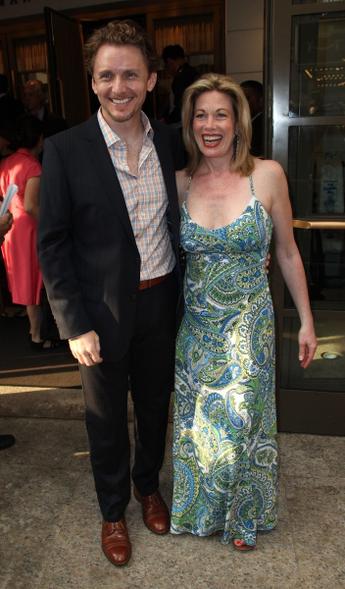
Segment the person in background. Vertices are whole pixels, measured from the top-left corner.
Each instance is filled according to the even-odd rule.
[[[33,79],[26,82],[23,89],[23,101],[27,112],[36,117],[43,123],[43,134],[44,138],[49,137],[57,133],[67,129],[67,123],[63,118],[49,111],[47,104],[45,91],[43,83],[37,79]]]
[[[264,105],[263,86],[259,81],[253,80],[247,80],[241,83],[241,87],[247,99],[250,108],[252,128],[252,139],[250,152],[254,156],[259,157],[263,157],[264,153],[264,116],[263,111]]]
[[[36,117],[43,123],[43,136],[46,138],[62,131],[66,130],[68,126],[65,119],[49,111],[47,104],[45,91],[43,83],[39,79],[34,79],[26,82],[23,89],[24,103],[28,113]],[[41,320],[40,327],[41,331],[40,336],[42,340],[54,342],[54,347],[61,343],[56,325],[47,297],[46,291],[43,285],[41,300]],[[42,164],[43,151],[40,157],[40,161]]]
[[[12,213],[8,212],[0,217],[0,246],[3,243],[5,234],[11,229],[13,222],[13,218]],[[0,450],[6,449],[14,445],[16,440],[14,436],[10,434],[0,434]]]
[[[7,127],[14,126],[16,121],[20,115],[24,113],[24,108],[21,102],[10,95],[9,90],[8,80],[6,74],[0,74],[0,127],[6,126]]]
[[[156,84],[158,59],[144,30],[136,22],[125,20],[112,22],[93,33],[85,46],[86,63],[92,78],[92,88],[100,103],[100,109],[85,123],[45,140],[39,230],[40,261],[48,295],[62,338],[68,339],[73,356],[78,360],[84,393],[91,462],[99,505],[103,517],[101,539],[102,550],[112,564],[119,566],[127,564],[131,556],[131,545],[126,524],[125,511],[131,496],[131,477],[134,484],[134,496],[141,504],[144,523],[150,531],[159,535],[169,532],[170,521],[168,509],[159,491],[159,473],[163,462],[170,395],[173,384],[177,297],[179,275],[178,258],[179,214],[174,170],[184,163],[176,160],[184,154],[178,133],[166,125],[148,119],[142,111],[147,92],[151,92]],[[137,425],[134,461],[131,471],[127,415],[129,379]]]
[[[184,290],[185,310],[177,340],[176,354],[173,456],[174,486],[170,531],[177,534],[189,533],[204,537],[220,533],[224,544],[232,542],[235,549],[243,551],[255,548],[258,531],[269,531],[275,527],[277,516],[277,456],[275,390],[274,312],[264,263],[274,230],[277,260],[296,307],[301,323],[298,335],[298,361],[303,369],[310,364],[316,349],[316,341],[303,264],[293,236],[292,217],[285,173],[277,162],[255,158],[250,155],[251,125],[248,104],[240,87],[230,77],[217,74],[205,74],[185,91],[182,115],[184,139],[189,158],[187,168],[177,173],[178,192],[181,203],[181,244],[187,254]]]
[[[172,96],[172,102],[171,107],[165,117],[165,123],[172,124],[177,127],[181,127],[181,110],[183,93],[188,86],[198,78],[199,74],[196,69],[187,62],[184,50],[180,45],[176,44],[177,45],[169,45],[163,48],[162,57],[166,70],[173,78],[171,86]]]
[[[30,327],[31,347],[38,350],[45,346],[40,337],[40,303],[42,284],[42,278],[38,263],[37,250],[37,221],[39,206],[39,189],[41,170],[41,166],[38,158],[43,146],[43,125],[38,119],[30,115],[23,115],[18,121],[17,134],[17,150],[3,160],[0,165],[0,193],[4,196],[9,185],[15,183],[18,187],[18,191],[11,202],[10,208],[14,221],[13,227],[5,235],[2,251],[9,289],[13,303],[26,306]]]
[[[3,124],[5,125],[0,125],[0,162],[4,158],[13,153],[14,149],[14,142],[15,138],[14,137],[15,131],[7,124]]]

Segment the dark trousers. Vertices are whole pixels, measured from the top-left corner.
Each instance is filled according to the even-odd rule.
[[[159,485],[159,473],[164,458],[166,430],[167,426],[170,394],[173,388],[177,287],[172,275],[164,282],[156,286],[138,292],[135,328],[129,349],[123,359],[117,362],[104,362],[93,367],[80,366],[86,409],[86,424],[89,438],[91,462],[99,504],[104,520],[109,521],[117,521],[122,517],[130,498],[130,452],[127,417],[127,407],[128,389],[130,385],[137,425],[136,429],[135,452],[132,479],[141,494],[148,495],[156,491]]]

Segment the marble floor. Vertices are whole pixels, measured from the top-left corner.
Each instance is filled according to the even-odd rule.
[[[200,539],[188,536],[155,536],[146,529],[141,519],[139,505],[132,499],[127,510],[127,521],[133,545],[133,556],[127,567],[115,568],[105,558],[100,548],[100,519],[89,465],[88,448],[84,425],[80,417],[81,396],[79,391],[31,391],[17,391],[7,387],[0,391],[0,433],[13,433],[17,440],[16,446],[0,452],[0,589],[171,589],[176,587],[180,589],[340,589],[345,587],[345,438],[287,434],[279,434],[281,462],[280,475],[280,512],[279,525],[275,531],[259,536],[257,550],[250,553],[237,553],[231,547],[221,545],[217,537]],[[161,492],[169,502],[171,495],[171,432],[170,428],[165,462],[161,478]]]

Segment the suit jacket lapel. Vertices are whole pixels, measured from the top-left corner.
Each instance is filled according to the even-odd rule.
[[[98,123],[96,114],[85,124],[85,138],[90,144],[90,156],[94,164],[94,169],[99,177],[100,184],[100,190],[103,190],[112,208],[115,206],[119,217],[130,240],[136,243],[121,186],[109,154],[108,149]]]
[[[175,239],[178,239],[179,225],[179,211],[176,187],[174,164],[171,152],[171,148],[166,138],[163,137],[162,133],[155,129],[154,123],[152,123],[154,131],[154,137],[153,139],[160,162],[163,175],[167,191],[169,205],[167,213],[168,217],[168,221],[171,225],[170,230],[174,235]]]

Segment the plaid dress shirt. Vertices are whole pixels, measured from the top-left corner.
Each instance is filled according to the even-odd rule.
[[[140,280],[150,279],[167,274],[172,271],[176,263],[168,231],[166,214],[168,199],[159,159],[153,143],[153,130],[148,119],[145,114],[141,113],[144,130],[142,148],[139,156],[138,171],[136,175],[130,172],[127,161],[127,144],[110,127],[104,119],[99,108],[98,115],[98,121],[121,186],[132,227],[141,260]]]

